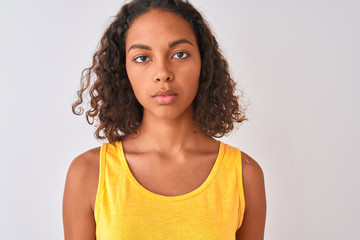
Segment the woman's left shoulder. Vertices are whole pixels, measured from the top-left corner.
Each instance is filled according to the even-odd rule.
[[[263,239],[264,237],[265,222],[266,216],[266,198],[264,176],[263,171],[258,162],[244,152],[241,152],[242,168],[242,175],[244,191],[245,203],[245,210],[244,219],[241,228],[237,231],[236,235],[236,239]]]
[[[244,175],[260,178],[263,178],[263,171],[259,163],[251,157],[246,153],[242,151],[241,152],[241,156],[243,172]]]

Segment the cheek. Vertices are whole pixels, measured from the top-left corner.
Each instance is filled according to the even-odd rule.
[[[135,68],[132,67],[127,65],[126,68],[127,74],[133,90],[137,98],[139,97],[141,92],[144,88],[143,84],[143,78],[141,78],[142,74],[140,71]]]
[[[199,68],[195,67],[192,67],[190,71],[189,70],[185,71],[184,72],[183,74],[186,86],[185,86],[188,90],[189,88],[189,94],[190,92],[193,96],[194,94],[196,95],[199,85],[200,71],[200,66]]]
[[[137,100],[140,102],[141,102],[142,91],[144,88],[144,87],[140,81],[139,82],[138,76],[134,75],[128,73],[128,77],[133,91]]]
[[[145,82],[143,82],[139,79],[138,78],[134,78],[134,76],[131,78],[129,75],[129,79],[134,93],[137,100],[143,105],[143,101],[147,96],[148,95],[146,92],[147,86],[145,86]]]

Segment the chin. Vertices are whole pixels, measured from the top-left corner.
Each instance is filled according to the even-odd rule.
[[[160,120],[160,119],[167,120],[173,120],[183,118],[191,118],[192,120],[192,107],[187,107],[189,108],[183,109],[176,108],[169,106],[161,106],[161,107],[157,109],[154,111],[150,111],[149,114]],[[144,115],[145,117],[145,113],[144,111]]]
[[[154,114],[158,119],[170,120],[174,120],[179,118],[184,115],[184,112],[180,111],[175,111],[167,109],[163,109],[162,111],[159,111]]]

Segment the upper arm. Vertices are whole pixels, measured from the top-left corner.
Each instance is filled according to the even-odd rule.
[[[236,235],[236,240],[263,240],[264,238],[265,223],[266,213],[266,200],[264,178],[263,172],[260,166],[256,161],[246,154],[247,153],[242,152],[241,155],[242,159],[243,173],[243,181],[245,200],[245,209],[244,218],[241,226]]]
[[[70,240],[74,239],[79,240],[84,239],[95,239],[95,223],[93,211],[91,206],[91,202],[94,186],[94,180],[97,174],[96,169],[98,169],[96,165],[99,149],[93,149],[79,156],[72,161],[67,174],[63,199],[63,222],[65,239]]]

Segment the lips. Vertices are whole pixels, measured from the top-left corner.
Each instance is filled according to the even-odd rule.
[[[160,90],[155,93],[152,97],[154,98],[157,103],[162,104],[169,104],[175,100],[178,94],[172,90],[168,89],[170,90]]]
[[[177,93],[172,90],[168,89],[170,90],[160,90],[155,93],[152,97],[160,96],[164,96],[177,95]]]

